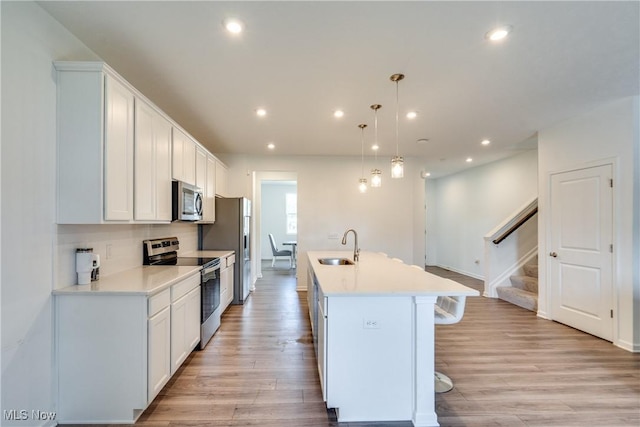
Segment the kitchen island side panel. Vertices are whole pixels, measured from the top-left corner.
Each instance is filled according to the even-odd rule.
[[[360,421],[400,421],[412,419],[412,334],[412,297],[330,297],[327,301],[327,407],[332,408],[339,408],[339,422]]]

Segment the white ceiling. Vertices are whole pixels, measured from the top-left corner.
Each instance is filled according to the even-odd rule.
[[[44,2],[40,5],[213,152],[275,155],[360,155],[360,122],[369,124],[365,134],[367,148],[373,140],[373,102],[384,105],[379,112],[380,155],[386,159],[395,153],[395,84],[388,79],[392,73],[403,73],[407,76],[399,85],[400,111],[417,110],[420,116],[411,122],[400,115],[400,155],[420,157],[424,168],[439,176],[469,167],[464,158],[474,157],[473,165],[487,163],[536,146],[536,132],[607,101],[639,93],[640,41],[639,2],[326,2],[110,1]],[[490,43],[484,36],[493,26],[507,24],[514,27],[510,37],[499,44]],[[246,31],[236,38],[223,31],[222,20],[233,15],[245,22]],[[259,118],[254,114],[257,107],[267,108],[268,116]],[[338,120],[331,113],[338,108],[345,109],[345,116]],[[277,144],[273,153],[265,149],[268,141]],[[493,141],[487,148],[479,145],[484,137]],[[425,145],[415,143],[420,138],[430,139]]]

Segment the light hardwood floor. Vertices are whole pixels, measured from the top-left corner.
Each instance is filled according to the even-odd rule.
[[[436,409],[441,426],[640,426],[640,354],[629,353],[605,341],[561,324],[537,318],[534,313],[500,300],[479,297],[468,298],[464,317],[459,324],[438,326],[436,330],[436,369],[450,375],[456,387],[450,392],[436,396]],[[427,268],[430,272],[450,278],[482,292],[483,285],[481,281],[437,268]]]
[[[464,318],[459,324],[436,327],[436,369],[445,373],[454,380],[455,387],[451,392],[435,396],[438,418],[442,426],[640,426],[640,354],[627,353],[609,343],[560,324],[536,318],[535,314],[499,300],[476,297],[468,300]],[[306,295],[295,291],[295,278],[286,270],[266,270],[245,306],[231,306],[223,316],[222,326],[204,351],[193,353],[135,425],[144,426],[259,426],[263,427],[410,426],[410,422],[388,423],[338,423],[330,421],[321,397],[306,305]],[[478,289],[482,282],[439,269],[429,270]]]

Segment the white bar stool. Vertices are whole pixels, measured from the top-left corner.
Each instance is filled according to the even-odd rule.
[[[447,325],[457,323],[462,319],[464,312],[466,297],[464,296],[439,296],[434,307],[435,311],[434,316],[434,322],[438,325]],[[444,393],[450,391],[453,387],[453,382],[449,377],[440,372],[435,371],[435,393]]]

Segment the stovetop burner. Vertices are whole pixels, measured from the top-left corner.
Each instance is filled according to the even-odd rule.
[[[165,265],[190,266],[209,266],[209,264],[217,260],[219,261],[219,258],[205,257],[176,257],[173,263],[167,264],[162,264]]]
[[[179,243],[176,237],[156,239],[143,241],[143,265],[165,265],[188,266],[202,266],[205,268],[217,266],[220,262],[220,259],[216,257],[178,257],[177,252],[179,248]]]

